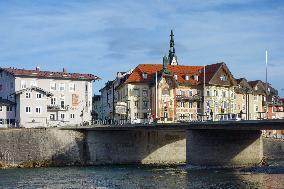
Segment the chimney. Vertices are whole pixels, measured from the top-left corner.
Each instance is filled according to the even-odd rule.
[[[41,68],[37,66],[36,69],[36,71],[39,71],[40,69]]]
[[[66,68],[63,68],[63,72],[66,73],[67,73],[67,72]]]

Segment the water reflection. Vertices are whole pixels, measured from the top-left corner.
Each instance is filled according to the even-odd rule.
[[[283,188],[284,178],[284,172],[279,174],[272,174],[252,172],[244,170],[197,170],[187,169],[183,166],[173,167],[160,167],[138,166],[99,166],[95,167],[81,167],[59,168],[20,169],[0,170],[0,188],[68,188],[72,189],[79,188],[85,188],[106,187],[109,189],[133,189],[137,188],[146,189],[160,188],[167,189],[210,188],[279,188]]]

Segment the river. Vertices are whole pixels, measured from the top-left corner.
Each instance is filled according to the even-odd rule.
[[[58,189],[74,189],[104,187],[108,189],[168,189],[208,188],[216,189],[221,188],[231,189],[236,188],[275,188],[284,189],[284,162],[277,162],[268,167],[240,169],[208,169],[190,168],[186,166],[151,166],[133,165],[129,166],[125,165],[113,166],[99,166],[77,167],[57,167],[43,168],[23,169],[25,168],[0,170],[0,188],[10,189],[19,188],[35,189],[39,188]]]

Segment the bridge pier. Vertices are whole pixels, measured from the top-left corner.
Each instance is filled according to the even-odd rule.
[[[222,167],[237,167],[259,165],[263,157],[263,146],[262,142],[261,131],[257,130],[187,130],[186,137],[186,160],[188,165]]]

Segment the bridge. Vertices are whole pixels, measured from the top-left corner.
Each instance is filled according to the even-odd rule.
[[[94,125],[82,127],[65,127],[60,129],[65,130],[77,130],[85,133],[88,146],[88,157],[91,163],[96,164],[96,162],[111,163],[168,163],[185,162],[190,165],[205,166],[212,166],[233,167],[257,165],[264,159],[263,151],[262,130],[284,130],[284,120],[278,120],[268,120],[229,122],[205,122],[183,123],[163,123],[147,125],[148,124],[124,125],[117,126],[109,125]]]

